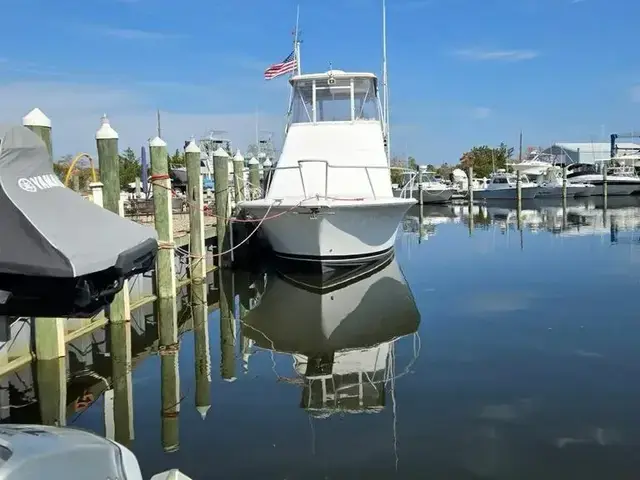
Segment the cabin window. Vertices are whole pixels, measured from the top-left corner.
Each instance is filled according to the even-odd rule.
[[[295,82],[292,102],[291,123],[331,122],[339,122],[359,120],[370,120],[379,121],[381,117],[376,90],[376,81],[372,78],[322,78],[313,80],[301,80]]]
[[[368,78],[366,79],[355,79],[354,84],[355,116],[355,120],[379,120],[380,117],[374,79]]]
[[[352,121],[351,106],[351,79],[346,79],[334,79],[334,84],[329,84],[328,80],[316,80],[316,121],[320,122],[327,121]]]
[[[313,103],[312,99],[313,93],[313,81],[301,81],[296,83],[294,90],[294,95],[292,101],[292,123],[308,123],[313,122]]]
[[[493,183],[498,183],[505,184],[509,183],[507,179],[502,177],[498,177],[493,179]]]

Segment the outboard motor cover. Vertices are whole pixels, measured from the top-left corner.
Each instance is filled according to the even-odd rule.
[[[126,279],[153,268],[157,251],[157,234],[153,228],[135,223],[96,205],[64,186],[54,173],[46,146],[36,134],[21,126],[0,127],[0,257],[0,315],[55,317],[90,317],[110,303]]]

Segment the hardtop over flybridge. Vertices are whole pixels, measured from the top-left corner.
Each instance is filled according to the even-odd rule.
[[[86,200],[68,188],[55,176],[46,146],[38,136],[23,126],[0,126],[0,215],[3,227],[0,236],[0,315],[41,316],[90,316],[111,302],[127,277],[149,270],[153,266],[157,249],[156,233],[154,229],[127,220]]]

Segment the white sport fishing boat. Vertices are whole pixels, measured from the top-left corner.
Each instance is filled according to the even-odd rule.
[[[395,198],[392,191],[389,163],[385,148],[385,132],[378,95],[377,78],[373,73],[348,73],[337,69],[323,73],[292,76],[290,82],[293,89],[291,108],[292,114],[286,133],[281,155],[272,171],[269,187],[264,199],[242,202],[238,205],[257,219],[265,218],[262,227],[276,255],[282,258],[329,266],[357,264],[387,255],[393,248],[399,223],[406,212],[417,201],[412,198]]]
[[[474,189],[474,198],[481,200],[517,200],[517,179],[516,174],[508,173],[503,169],[500,169],[490,175],[490,179],[486,187],[479,189]],[[523,175],[521,178],[521,199],[526,200],[533,199],[541,189],[537,184],[528,181],[527,177]]]
[[[544,154],[535,153],[533,157],[522,161],[518,163],[508,164],[514,171],[521,175],[525,175],[529,181],[536,183],[540,188],[535,198],[561,198],[563,194],[563,187],[562,168],[556,165],[551,161],[547,161],[543,160]],[[595,186],[589,183],[583,182],[575,182],[571,183],[567,180],[566,191],[568,197],[589,197],[595,190]]]
[[[634,174],[633,167],[614,167],[607,170],[607,192],[608,196],[622,196],[636,194],[640,193],[640,177]],[[568,167],[567,181],[572,184],[577,183],[589,183],[595,186],[592,195],[603,195],[604,176],[602,171],[598,170],[595,165],[587,164],[575,164]]]

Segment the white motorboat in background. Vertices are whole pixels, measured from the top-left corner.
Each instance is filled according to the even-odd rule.
[[[373,73],[348,73],[337,69],[323,73],[292,76],[290,81],[293,89],[291,109],[292,113],[281,154],[275,167],[264,199],[241,202],[239,206],[257,219],[265,218],[262,227],[276,255],[282,259],[303,261],[310,265],[330,266],[358,264],[384,256],[392,252],[400,220],[416,199],[394,197],[391,185],[390,170],[385,145],[385,132],[378,95],[377,78]]]
[[[490,175],[489,181],[486,187],[481,189],[474,189],[474,198],[482,200],[513,200],[517,199],[517,179],[516,174],[508,173],[503,169],[500,169]],[[541,189],[538,185],[529,181],[526,176],[521,176],[521,199],[533,199]]]
[[[542,159],[546,156],[534,152],[532,157],[517,163],[508,164],[512,169],[520,175],[525,175],[529,181],[537,184],[540,188],[535,198],[562,198],[563,194],[563,187],[562,168],[553,164],[552,160],[546,161]],[[590,196],[594,191],[594,185],[582,182],[577,182],[570,183],[567,181],[566,191],[567,197],[583,197]]]
[[[456,192],[456,189],[444,183],[443,181],[436,179],[434,172],[428,172],[426,166],[419,166],[418,172],[407,172],[403,173],[402,182],[393,192],[396,197],[408,197],[416,199],[419,204],[439,204],[448,202]]]
[[[636,176],[633,167],[612,167],[607,169],[607,192],[608,196],[619,196],[630,195],[640,193],[640,177]],[[568,167],[567,181],[572,184],[579,183],[588,183],[595,186],[592,195],[603,195],[604,176],[602,172],[597,169],[595,165],[587,164],[573,164]]]

